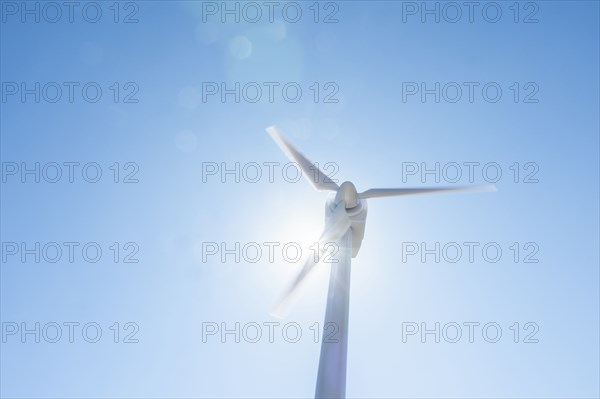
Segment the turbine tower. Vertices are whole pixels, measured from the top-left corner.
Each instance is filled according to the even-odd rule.
[[[319,239],[319,257],[309,256],[300,272],[292,282],[272,312],[276,316],[282,317],[297,294],[306,277],[327,252],[326,244],[335,242],[337,251],[336,259],[332,261],[320,356],[315,394],[315,398],[345,398],[348,332],[351,259],[357,256],[364,236],[367,211],[366,199],[371,198],[449,192],[497,191],[494,185],[479,185],[448,187],[420,188],[393,188],[371,189],[358,193],[353,183],[347,181],[338,186],[313,164],[278,132],[275,126],[266,129],[268,133],[291,161],[298,164],[303,174],[316,190],[335,192],[335,196],[326,201],[325,228]],[[325,333],[328,327],[333,327],[336,332],[335,337],[330,340],[325,339]]]

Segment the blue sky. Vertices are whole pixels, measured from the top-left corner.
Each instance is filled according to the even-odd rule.
[[[321,232],[326,194],[315,192],[303,179],[293,184],[276,173],[273,183],[264,177],[257,182],[202,175],[209,162],[228,167],[287,161],[263,129],[275,123],[313,162],[333,164],[339,181],[352,180],[358,189],[453,184],[412,175],[403,182],[402,171],[410,163],[429,168],[476,163],[475,183],[486,183],[480,168],[489,163],[502,169],[497,192],[370,200],[365,240],[352,269],[347,397],[599,397],[599,283],[598,260],[599,5],[592,1],[567,1],[479,3],[469,23],[467,8],[454,24],[447,3],[439,3],[440,22],[422,11],[422,2],[362,1],[320,3],[317,24],[313,2],[297,3],[303,14],[297,23],[277,7],[272,23],[265,15],[256,22],[206,13],[222,3],[148,1],[119,3],[118,24],[111,3],[96,3],[103,13],[97,23],[88,23],[77,8],[71,24],[65,12],[54,24],[52,10],[40,7],[40,23],[29,14],[25,22],[3,1],[0,43],[2,94],[0,125],[3,172],[0,231],[2,236],[1,293],[2,329],[58,323],[64,331],[58,343],[34,342],[34,335],[9,334],[1,345],[2,397],[312,397],[320,348],[310,327],[323,321],[328,269],[321,266],[286,320],[270,317],[269,308],[302,264],[286,262],[278,251],[275,262],[221,261],[218,255],[202,261],[202,243],[298,242],[306,250]],[[402,262],[402,246],[413,242],[427,245],[471,242],[496,244],[504,251],[498,263],[487,262],[478,251],[473,263],[464,256],[456,263],[411,257]],[[5,254],[10,243],[80,243],[72,264],[64,254],[56,264]],[[457,343],[425,341],[418,334],[402,342],[402,329],[409,323],[432,326],[463,325],[463,338]],[[201,335],[207,323],[263,326],[263,338],[257,343]],[[56,183],[25,181],[7,172],[12,165],[32,167],[62,164],[63,178]],[[234,86],[254,82],[266,91],[257,103],[202,92],[210,84]],[[276,334],[272,343],[265,336],[268,322],[299,323],[303,338],[292,344]],[[464,323],[498,323],[503,333],[498,343],[486,343],[480,332],[470,344]],[[98,323],[103,334],[97,343],[87,343],[78,331],[70,344],[64,323]],[[96,184],[84,181],[78,168],[70,184],[63,162],[96,163],[103,176]],[[436,102],[433,95],[403,97],[408,84],[433,89],[437,81],[449,91]],[[466,88],[465,82],[475,82],[474,100],[447,101],[456,85]],[[40,83],[40,102],[9,92],[24,82],[29,89]],[[104,252],[96,264],[85,260],[79,248],[95,242]],[[91,82],[104,93],[98,102],[87,102],[80,89]],[[486,101],[480,88],[491,83],[503,91],[498,102]],[[303,89],[299,102],[286,101],[281,88],[287,84]],[[538,326],[537,343],[523,343],[528,321]],[[137,324],[136,343],[123,343],[128,321]],[[65,90],[60,100],[51,104],[53,86],[53,81]],[[524,263],[522,256],[535,247],[537,263]],[[75,82],[74,101],[69,103],[65,82]],[[136,263],[123,263],[123,257],[137,247]],[[274,101],[269,103],[265,83],[274,83]],[[510,248],[516,241],[521,252],[517,263]],[[519,323],[519,343],[514,343],[513,323]],[[114,343],[114,322],[119,322],[119,343]],[[119,246],[118,264],[113,261],[115,241]],[[332,12],[338,23],[322,22]],[[536,182],[523,182],[534,169]],[[491,22],[498,7],[502,11],[497,23]]]

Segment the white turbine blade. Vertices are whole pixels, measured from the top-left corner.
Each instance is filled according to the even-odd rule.
[[[338,204],[332,213],[330,217],[326,220],[327,228],[324,232],[319,240],[319,242],[325,243],[339,240],[339,239],[351,226],[351,221],[343,204]]]
[[[395,196],[436,193],[451,192],[493,192],[497,191],[496,186],[491,184],[489,185],[477,185],[467,186],[451,187],[417,188],[393,188],[371,189],[359,194],[359,198],[365,199],[372,198]]]
[[[313,270],[317,263],[314,260],[312,252],[307,259],[305,264],[299,274],[295,278],[290,286],[286,290],[277,303],[270,312],[273,316],[280,318],[286,317],[289,309],[297,297],[300,288],[303,284],[307,275]],[[322,255],[320,249],[319,251],[319,259]]]
[[[272,315],[281,318],[285,317],[290,306],[292,304],[307,276],[314,268],[323,257],[327,251],[324,245],[331,242],[337,242],[351,226],[351,222],[344,207],[339,205],[333,213],[328,226],[319,239],[318,244],[319,251],[316,260],[313,253],[310,253],[301,271],[295,278],[290,286],[286,290],[271,312]]]
[[[265,129],[268,133],[291,161],[297,163],[301,169],[303,174],[315,189],[319,191],[329,190],[333,191],[337,191],[338,185],[329,178],[282,136],[274,125]]]

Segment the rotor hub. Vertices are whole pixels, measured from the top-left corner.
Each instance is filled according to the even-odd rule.
[[[338,190],[336,194],[335,201],[337,203],[344,202],[346,208],[348,209],[356,207],[359,203],[358,193],[353,183],[348,181],[342,183]]]

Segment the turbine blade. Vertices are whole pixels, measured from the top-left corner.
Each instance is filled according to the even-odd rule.
[[[339,239],[351,226],[351,221],[345,208],[344,204],[338,204],[326,221],[327,229],[323,233],[319,241],[325,243],[339,240]]]
[[[285,318],[292,304],[298,296],[298,293],[306,278],[316,265],[313,254],[310,254],[305,263],[302,269],[290,285],[285,291],[277,303],[272,309],[270,313],[274,316],[280,318]],[[322,255],[321,250],[319,250],[319,260]]]
[[[414,188],[393,188],[371,189],[359,194],[359,198],[365,199],[372,198],[395,196],[436,193],[449,192],[493,192],[497,191],[496,186],[492,184],[487,185],[476,185],[452,187]]]
[[[285,317],[291,305],[297,297],[300,288],[306,280],[306,278],[327,252],[327,250],[324,245],[331,242],[339,242],[340,238],[346,233],[351,226],[351,222],[345,210],[344,206],[338,206],[333,212],[326,229],[321,235],[318,242],[318,256],[315,260],[314,254],[310,253],[302,269],[292,282],[290,286],[285,290],[283,295],[271,312],[272,315],[281,318]]]
[[[283,135],[279,132],[275,126],[270,126],[266,130],[280,148],[286,155],[290,161],[297,163],[301,169],[304,175],[314,188],[319,191],[329,190],[336,191],[340,187],[328,177],[290,143],[285,139]]]

